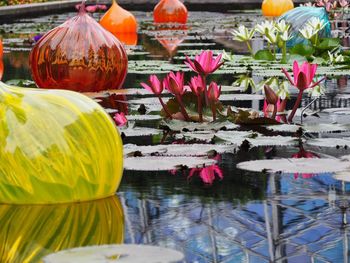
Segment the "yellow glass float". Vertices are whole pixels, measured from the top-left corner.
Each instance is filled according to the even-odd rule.
[[[10,86],[0,82],[0,203],[23,204],[35,204],[62,203],[97,199],[113,195],[118,187],[122,176],[123,164],[122,142],[117,129],[113,121],[100,105],[84,95],[66,90],[55,90],[27,89]]]
[[[0,262],[27,263],[41,262],[42,257],[55,252],[75,247],[123,243],[124,235],[124,216],[121,204],[116,196],[109,198],[87,202],[69,204],[47,205],[0,205]]]
[[[294,8],[294,5],[292,0],[264,0],[262,4],[262,12],[264,16],[271,17],[278,17],[285,13],[286,12]]]

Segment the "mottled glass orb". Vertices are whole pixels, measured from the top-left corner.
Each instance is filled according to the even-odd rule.
[[[68,20],[64,23],[45,34],[36,44],[33,48],[30,55],[30,62],[33,78],[38,87],[50,89],[65,89],[83,92],[99,91],[109,89],[117,89],[121,87],[126,77],[128,60],[126,52],[123,46],[118,39],[105,29],[85,12],[85,7],[81,6],[78,15]]]

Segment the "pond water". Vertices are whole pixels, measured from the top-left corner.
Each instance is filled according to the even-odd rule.
[[[333,173],[312,174],[308,173],[293,174],[287,173],[249,172],[236,168],[236,164],[245,161],[282,157],[289,158],[300,150],[299,146],[279,146],[279,141],[273,146],[272,138],[270,145],[255,147],[233,147],[235,152],[221,154],[216,171],[224,177],[220,180],[218,176],[211,186],[204,184],[197,175],[189,179],[189,170],[171,171],[144,171],[126,170],[117,194],[119,201],[117,206],[104,203],[105,210],[96,209],[94,201],[87,209],[71,206],[68,213],[76,216],[94,218],[100,224],[106,223],[103,219],[111,218],[113,224],[123,226],[123,230],[111,227],[99,232],[93,230],[97,226],[93,224],[76,224],[82,231],[92,229],[90,235],[100,235],[97,239],[75,240],[68,247],[117,242],[158,245],[176,249],[184,253],[186,262],[349,262],[349,211],[350,185],[343,181],[336,180]],[[164,32],[155,30],[152,24],[152,13],[134,12],[140,26],[137,45],[127,47],[130,61],[129,73],[124,85],[125,89],[141,89],[139,82],[146,81],[150,72],[157,72],[154,68],[161,67],[160,74],[182,63],[185,54],[195,54],[204,49],[232,51],[236,54],[247,52],[241,43],[232,41],[229,31],[241,23],[249,25],[263,19],[254,11],[218,13],[202,12],[190,12],[188,28]],[[34,35],[43,33],[73,16],[71,13],[16,20],[0,26],[3,35],[5,49],[4,62],[5,66],[4,81],[18,79],[31,80],[28,57]],[[348,124],[348,110],[339,114],[333,108],[347,107],[350,99],[348,76],[339,76],[326,82],[326,94],[312,104],[312,110],[323,110],[332,107],[332,113],[318,113],[323,123],[332,123]],[[124,143],[143,145],[169,144],[175,141],[180,144],[184,139],[173,134],[167,137],[162,134],[150,136],[126,136]],[[252,94],[253,90],[240,91],[232,90],[226,92],[225,104],[262,110],[263,100],[259,96],[230,100],[231,94]],[[47,214],[41,213],[35,217],[37,235],[27,237],[28,241],[18,253],[22,263],[37,241],[46,235],[42,222],[47,221]],[[350,154],[348,147],[325,147],[306,145],[305,149],[310,150],[322,157],[338,157]],[[137,100],[147,98],[143,101],[147,108],[153,105],[147,101],[148,95],[132,94],[112,98],[118,102],[124,100],[137,102],[128,104],[128,115],[137,114],[139,106]],[[233,74],[215,74],[212,78],[222,85],[231,87],[244,71]],[[307,133],[307,138],[341,138],[349,135],[347,127],[342,133]],[[142,126],[157,128],[159,120],[141,121]],[[251,74],[257,83],[264,78],[264,69]],[[69,232],[61,231],[53,240],[68,239]],[[56,250],[53,241],[45,244],[45,253]],[[124,225],[120,215],[113,215],[113,209],[122,209],[124,214]],[[114,107],[109,100],[104,100],[101,104],[107,108]],[[152,60],[156,66],[148,65],[142,66],[145,60]],[[316,122],[316,117],[310,115],[306,120],[311,119],[310,123]],[[257,40],[252,46],[258,48],[262,44]],[[124,231],[124,238],[114,232]],[[312,100],[306,96],[303,105]],[[17,217],[27,215],[22,211]],[[269,135],[269,131],[258,131]]]

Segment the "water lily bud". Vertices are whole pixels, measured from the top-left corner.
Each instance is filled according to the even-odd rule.
[[[264,90],[266,99],[268,103],[269,104],[273,104],[273,105],[277,104],[278,100],[278,96],[276,94],[273,89],[271,89],[268,85],[264,85]]]

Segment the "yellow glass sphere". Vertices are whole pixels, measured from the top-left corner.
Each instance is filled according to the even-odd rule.
[[[278,17],[285,13],[286,12],[294,8],[294,5],[292,0],[264,0],[262,4],[262,12],[264,16],[271,17]]]
[[[42,257],[52,253],[76,247],[110,244],[119,244],[123,243],[124,235],[124,216],[121,204],[116,196],[88,202],[65,204],[51,205],[0,205],[0,249],[0,262],[28,263],[37,262],[41,262]]]
[[[23,204],[37,204],[60,203],[91,200],[97,199],[113,195],[118,187],[122,176],[123,164],[122,142],[117,129],[113,121],[101,106],[86,96],[72,91],[56,90],[28,89],[10,86],[0,82],[0,203]]]

